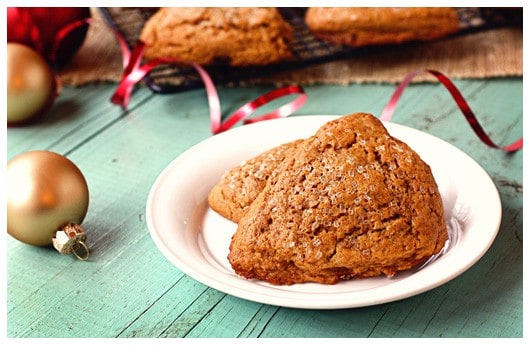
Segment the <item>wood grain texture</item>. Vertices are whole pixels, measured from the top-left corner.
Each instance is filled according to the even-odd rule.
[[[112,84],[87,85],[81,88],[65,88],[53,107],[42,120],[27,127],[7,128],[7,158],[32,149],[48,149],[67,155],[84,173],[90,189],[90,207],[83,225],[87,232],[91,256],[88,263],[58,254],[53,249],[30,247],[7,236],[7,337],[14,337],[318,337],[523,337],[523,151],[508,155],[484,146],[472,132],[445,89],[436,83],[410,85],[399,104],[393,122],[420,129],[446,140],[471,156],[489,173],[499,191],[503,206],[503,217],[499,234],[490,249],[479,262],[457,278],[435,289],[404,300],[365,308],[337,310],[303,310],[264,305],[229,296],[195,281],[170,264],[157,249],[149,236],[145,220],[145,208],[148,192],[160,172],[178,155],[210,136],[208,107],[203,89],[171,95],[155,95],[143,87],[135,90],[129,110],[125,112],[108,101],[114,89]],[[508,78],[476,81],[460,80],[456,82],[487,132],[500,144],[507,144],[523,135],[522,79]],[[327,114],[346,114],[359,111],[380,114],[394,89],[393,85],[364,84],[344,86],[317,85],[306,88],[308,102],[296,115]],[[219,93],[224,114],[231,113],[244,103],[271,89],[265,86],[243,88],[220,88]]]

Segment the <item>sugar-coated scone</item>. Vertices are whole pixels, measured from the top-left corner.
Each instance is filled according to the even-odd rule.
[[[224,174],[219,182],[211,190],[208,197],[209,206],[215,211],[224,217],[238,223],[250,205],[264,188],[268,179],[283,160],[294,152],[295,147],[303,140],[296,140],[291,142],[283,144],[268,150],[248,160],[241,163]]]
[[[268,180],[265,187],[240,220],[236,231],[232,238],[228,258],[235,272],[243,277],[284,285],[307,282],[332,284],[349,279],[382,275],[392,276],[397,272],[415,267],[442,249],[447,239],[447,232],[441,196],[429,166],[406,144],[390,135],[380,121],[370,114],[356,113],[326,123],[311,137],[298,144],[294,152],[282,161]]]
[[[267,65],[290,59],[294,56],[289,45],[293,38],[292,28],[283,18],[276,8],[161,8],[146,21],[139,38],[146,43],[145,59],[170,58],[186,63],[193,62],[203,65],[221,64],[235,66]]]
[[[309,29],[315,36],[334,44],[345,45],[357,47],[370,45],[397,44],[410,41],[424,41],[436,39],[457,32],[460,26],[458,15],[454,8],[442,7],[420,7],[386,8],[381,7],[365,8],[346,7],[336,8],[318,8],[314,7],[307,10],[305,17],[305,21]]]

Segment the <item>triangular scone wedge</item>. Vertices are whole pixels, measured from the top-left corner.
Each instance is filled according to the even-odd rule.
[[[241,219],[230,245],[229,260],[236,273],[244,277],[285,285],[304,282],[333,283],[358,277],[368,277],[382,275],[392,276],[398,271],[410,269],[425,261],[444,247],[447,236],[442,200],[429,166],[409,146],[390,135],[380,121],[370,114],[357,113],[329,122],[320,128],[315,135],[298,145],[293,155],[285,159],[268,181],[265,187]]]
[[[286,157],[292,155],[297,145],[304,140],[300,139],[277,146],[264,152],[253,158],[243,162],[239,165],[231,169],[224,174],[219,182],[213,187],[208,196],[208,202],[210,207],[215,211],[224,217],[237,223],[246,212],[250,205],[264,188],[268,179],[273,172]]]

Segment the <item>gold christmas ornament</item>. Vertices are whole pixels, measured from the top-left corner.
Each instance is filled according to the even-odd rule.
[[[52,245],[60,252],[64,254],[74,254],[77,258],[84,260],[88,258],[89,252],[85,244],[86,236],[80,225],[88,211],[89,195],[88,186],[83,175],[76,165],[62,155],[48,151],[30,151],[12,158],[7,165],[7,230],[9,234],[20,241],[31,245],[42,246]]]
[[[7,43],[7,124],[12,125],[21,124],[30,121],[50,107],[54,101],[57,91],[57,86],[54,75],[46,61],[34,50],[24,45],[17,43]]]

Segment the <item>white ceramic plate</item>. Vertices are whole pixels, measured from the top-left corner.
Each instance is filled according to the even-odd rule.
[[[358,307],[379,304],[409,297],[437,287],[456,277],[474,264],[487,251],[497,234],[501,218],[501,205],[498,192],[486,172],[471,158],[453,146],[435,137],[420,131],[392,123],[384,123],[391,134],[407,143],[430,165],[442,195],[450,237],[442,253],[421,268],[398,274],[392,278],[380,277],[347,281],[332,285],[310,283],[287,286],[276,286],[260,281],[243,279],[234,273],[227,259],[228,249],[231,237],[236,229],[236,224],[223,218],[208,207],[207,196],[211,188],[229,168],[272,147],[291,140],[310,136],[324,123],[337,116],[314,116],[292,117],[261,122],[236,128],[209,138],[189,149],[178,157],[160,174],[149,194],[146,211],[148,228],[154,242],[167,259],[183,272],[200,282],[225,293],[252,301],[281,306],[314,309],[328,309]]]

